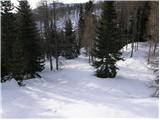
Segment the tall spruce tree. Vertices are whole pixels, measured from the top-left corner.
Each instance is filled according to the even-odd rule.
[[[37,30],[36,27],[30,7],[27,1],[19,1],[19,5],[17,19],[18,24],[17,33],[17,37],[16,42],[15,42],[13,51],[14,55],[14,70],[13,68],[14,77],[18,82],[23,80],[25,75],[28,77],[26,78],[32,78],[36,76],[34,75],[36,75],[40,76],[37,73],[37,71],[42,71],[44,67],[43,66],[42,56],[42,52],[40,46],[40,38]]]
[[[138,35],[138,41],[143,42],[148,40],[145,38],[149,37],[147,35],[147,24],[149,23],[147,23],[149,16],[150,12],[149,14],[150,10],[149,1],[145,1],[143,6],[142,7],[138,9],[137,16],[137,27],[138,25],[137,30],[139,32]]]
[[[72,59],[76,57],[77,55],[76,54],[76,50],[75,45],[76,47],[75,38],[74,32],[72,27],[72,23],[70,19],[68,19],[65,24],[65,38],[63,46],[63,56],[68,59]]]
[[[84,29],[84,19],[83,6],[84,5],[80,4],[80,10],[79,17],[78,30],[78,39],[79,37],[78,44],[78,54],[80,54],[80,49],[83,45],[82,44],[83,35]]]
[[[85,6],[85,13],[86,15],[90,13],[91,12],[93,12],[93,2],[90,0],[88,0],[90,1],[86,3]]]
[[[2,49],[1,54],[1,78],[2,76],[1,82],[3,82],[7,80],[8,79],[10,78],[6,77],[5,76],[11,75],[12,67],[12,48],[13,42],[15,38],[15,16],[12,12],[12,11],[14,8],[12,3],[10,2],[12,1],[1,1],[1,31],[2,29],[1,34],[1,51]]]
[[[103,12],[101,17],[100,24],[97,29],[97,34],[95,42],[94,57],[95,55],[96,59],[94,63],[94,65],[97,69],[96,71],[96,75],[97,77],[108,78],[108,77],[110,78],[115,77],[117,72],[116,70],[118,69],[115,64],[116,64],[116,61],[121,59],[120,57],[121,53],[119,51],[120,49],[118,37],[118,32],[116,20],[116,13],[114,3],[113,1],[105,1],[102,8]]]

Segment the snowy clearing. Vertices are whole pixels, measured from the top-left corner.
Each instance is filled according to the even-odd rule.
[[[139,43],[139,51],[134,52],[133,58],[130,58],[130,49],[124,52],[125,61],[119,61],[117,64],[120,69],[116,78],[112,79],[105,79],[97,78],[94,74],[94,68],[88,64],[88,58],[82,55],[77,58],[73,60],[66,60],[63,70],[59,71],[52,71],[52,72],[47,69],[40,73],[43,77],[41,79],[37,79],[27,80],[23,82],[27,85],[24,87],[19,87],[15,81],[16,80],[12,80],[2,84],[2,118],[62,118],[85,117],[133,117],[131,118],[141,117],[158,118],[158,98],[151,97],[155,89],[149,87],[154,77],[153,73],[146,66],[146,52],[148,51],[148,47],[147,43]]]

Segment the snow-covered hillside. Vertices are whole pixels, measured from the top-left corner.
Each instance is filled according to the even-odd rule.
[[[134,52],[133,58],[130,58],[130,49],[124,52],[125,61],[119,61],[117,64],[120,69],[116,78],[111,79],[107,78],[108,79],[97,78],[94,74],[94,68],[88,64],[88,58],[82,55],[77,58],[73,60],[66,60],[63,70],[59,71],[48,71],[47,69],[40,73],[43,77],[40,79],[33,79],[25,81],[26,86],[20,87],[16,84],[15,79],[2,84],[2,118],[60,118],[83,117],[141,117],[145,117],[158,118],[158,98],[151,97],[154,89],[149,87],[154,77],[153,73],[146,66],[146,53],[148,49],[147,43],[139,43],[139,51]]]
[[[71,11],[71,12],[68,16],[68,14],[64,16],[62,17],[64,18],[59,18],[56,23],[57,23],[57,28],[60,29],[64,29],[66,20],[69,19],[71,19],[72,25],[74,29],[76,28],[78,23],[79,17],[79,11]]]

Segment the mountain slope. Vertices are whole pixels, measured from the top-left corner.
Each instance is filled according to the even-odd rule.
[[[154,90],[154,89],[148,87],[152,81],[154,77],[153,73],[146,66],[146,60],[145,56],[148,49],[148,43],[139,43],[139,51],[136,51],[132,58],[129,57],[130,53],[130,48],[123,53],[125,61],[119,61],[117,64],[120,69],[116,78],[112,79],[105,79],[97,78],[94,74],[94,68],[88,64],[88,58],[81,54],[77,59],[71,60],[65,60],[65,65],[63,70],[59,71],[51,72],[47,69],[40,73],[43,77],[40,79],[33,79],[25,81],[26,87],[18,87],[14,79],[2,84],[2,118],[56,118],[85,117],[141,117],[145,117],[158,118],[158,98],[152,98],[151,96]],[[48,64],[45,65],[48,67]]]

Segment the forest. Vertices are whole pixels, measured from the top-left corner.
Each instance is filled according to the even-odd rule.
[[[37,6],[33,10],[30,6],[29,1],[19,1],[17,6],[9,0],[2,0],[0,4],[1,6],[1,95],[1,108],[0,112],[3,118],[53,118],[88,117],[141,117],[158,118],[159,81],[159,1],[99,1],[89,0],[85,3],[64,3],[57,0],[41,0],[37,1]],[[18,113],[23,110],[22,114]],[[30,103],[31,107],[27,107]],[[14,107],[17,110],[13,111]]]

